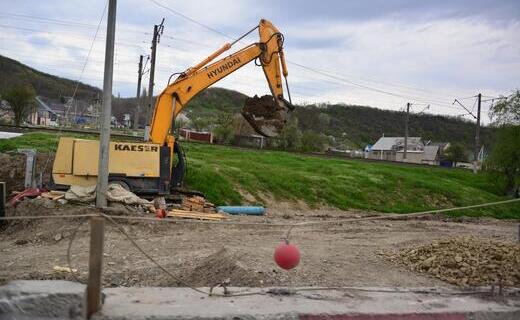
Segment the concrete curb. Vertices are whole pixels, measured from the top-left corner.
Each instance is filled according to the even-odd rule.
[[[499,298],[480,294],[460,294],[444,288],[441,292],[431,288],[354,288],[347,290],[317,290],[310,288],[295,292],[280,290],[276,293],[266,294],[267,288],[229,288],[233,292],[254,292],[265,294],[230,297],[212,297],[198,293],[188,288],[163,288],[135,287],[131,288],[104,288],[106,298],[102,311],[93,319],[119,320],[136,319],[243,319],[360,320],[391,320],[395,319],[414,320],[520,320],[520,289],[508,290],[508,296]],[[80,284],[64,281],[14,281],[0,288],[0,319],[80,319],[85,287]]]

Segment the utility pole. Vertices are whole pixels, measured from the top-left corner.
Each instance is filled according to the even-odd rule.
[[[99,154],[98,171],[98,176],[96,190],[96,205],[98,208],[107,206],[106,192],[108,185],[108,173],[110,138],[111,107],[112,97],[113,70],[114,58],[114,50],[116,18],[116,12],[117,0],[109,0],[109,6],[107,24],[107,30],[105,56],[104,80],[103,87],[103,97],[102,116],[100,132]]]
[[[477,97],[477,106],[476,125],[475,142],[474,163],[474,173],[476,173],[478,169],[478,157],[480,150],[480,126],[481,108],[481,104],[482,96],[480,92]]]
[[[137,93],[136,95],[137,99],[137,103],[134,114],[134,122],[133,126],[134,130],[138,129],[139,116],[140,110],[140,100],[141,84],[143,72],[142,68],[143,66],[143,55],[140,55],[138,69],[138,76]]]
[[[405,122],[405,131],[404,144],[403,161],[406,161],[407,157],[408,142],[409,128],[409,114],[411,102],[410,104],[408,101],[407,106]]]
[[[149,79],[149,83],[148,94],[149,100],[148,107],[146,113],[146,122],[147,124],[145,128],[145,136],[144,138],[146,142],[149,138],[149,132],[150,128],[148,124],[150,123],[151,113],[153,101],[154,74],[155,70],[156,54],[157,45],[160,40],[160,35],[162,35],[164,28],[164,18],[163,18],[160,25],[154,25],[154,29],[151,50],[151,62]]]

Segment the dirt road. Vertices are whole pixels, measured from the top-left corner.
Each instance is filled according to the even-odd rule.
[[[497,239],[514,242],[517,235],[517,223],[493,220],[444,221],[435,219],[393,221],[370,221],[302,227],[292,229],[291,242],[299,246],[302,256],[300,265],[293,271],[283,271],[276,266],[272,258],[274,249],[288,229],[282,227],[191,225],[167,223],[124,223],[123,227],[141,246],[164,266],[188,284],[195,286],[210,286],[229,278],[232,286],[349,286],[450,286],[440,280],[410,271],[388,260],[386,254],[405,248],[455,236],[472,235],[486,239]],[[71,274],[53,271],[53,266],[67,266],[66,253],[70,237],[80,220],[48,220],[14,225],[0,232],[0,282],[16,279],[72,279]],[[106,286],[184,286],[162,272],[143,256],[113,226],[107,224],[104,281]],[[270,208],[267,217],[233,217],[237,221],[248,221],[293,222],[336,219],[340,217],[363,216],[361,212],[348,212],[331,209],[312,210],[307,208],[284,205],[278,205]],[[86,279],[88,248],[88,223],[84,223],[79,231],[72,248],[72,262],[82,280]],[[50,214],[79,213],[78,209],[32,207],[27,205],[21,209],[36,214]]]

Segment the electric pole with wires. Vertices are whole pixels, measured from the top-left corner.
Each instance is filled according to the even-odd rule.
[[[475,143],[474,155],[473,168],[473,172],[477,174],[478,168],[478,159],[480,151],[480,128],[481,110],[482,94],[478,93],[475,97],[478,99],[476,100],[477,106],[477,110],[476,114],[473,113],[474,109],[470,110],[456,98],[452,104],[453,106],[456,102],[460,106],[470,115],[476,120]],[[470,98],[472,97],[467,97]]]
[[[144,139],[145,141],[149,140],[149,136],[150,130],[149,124],[151,119],[151,113],[153,102],[153,96],[154,78],[156,58],[156,53],[157,45],[160,41],[160,36],[162,35],[164,28],[164,23],[165,19],[164,17],[159,25],[154,25],[154,29],[152,41],[151,52],[151,62],[149,79],[148,96],[149,97],[148,106],[146,112],[146,121],[147,125],[145,127],[145,135]]]
[[[134,114],[134,119],[133,128],[134,130],[138,129],[139,125],[140,102],[140,100],[141,84],[143,72],[143,55],[140,55],[138,67],[138,83],[137,83],[136,106]]]
[[[408,101],[407,105],[405,123],[405,128],[404,147],[403,158],[403,162],[406,162],[407,156],[408,143],[409,127],[409,115],[411,102],[410,104]]]
[[[474,170],[473,168],[474,173],[476,173],[478,169],[478,158],[480,150],[480,128],[481,108],[482,95],[480,92],[477,96],[477,106],[476,125],[475,142],[474,163]]]

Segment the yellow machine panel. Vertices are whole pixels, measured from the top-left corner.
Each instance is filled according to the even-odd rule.
[[[59,152],[56,153],[53,168],[53,173],[60,174],[72,174],[73,150],[74,138],[61,138],[59,142],[58,148]]]
[[[61,138],[59,143],[53,168],[53,176],[55,183],[68,185],[72,184],[83,185],[91,185],[95,184],[98,171],[98,163],[99,141],[68,138]],[[109,174],[120,174],[129,177],[150,177],[152,178],[160,176],[160,146],[156,144],[146,143],[114,142],[110,142],[109,169]]]
[[[159,145],[144,143],[110,142],[109,167],[109,174],[124,174],[131,177],[159,177]],[[73,166],[73,175],[97,176],[98,166],[99,141],[75,139],[74,143]]]

